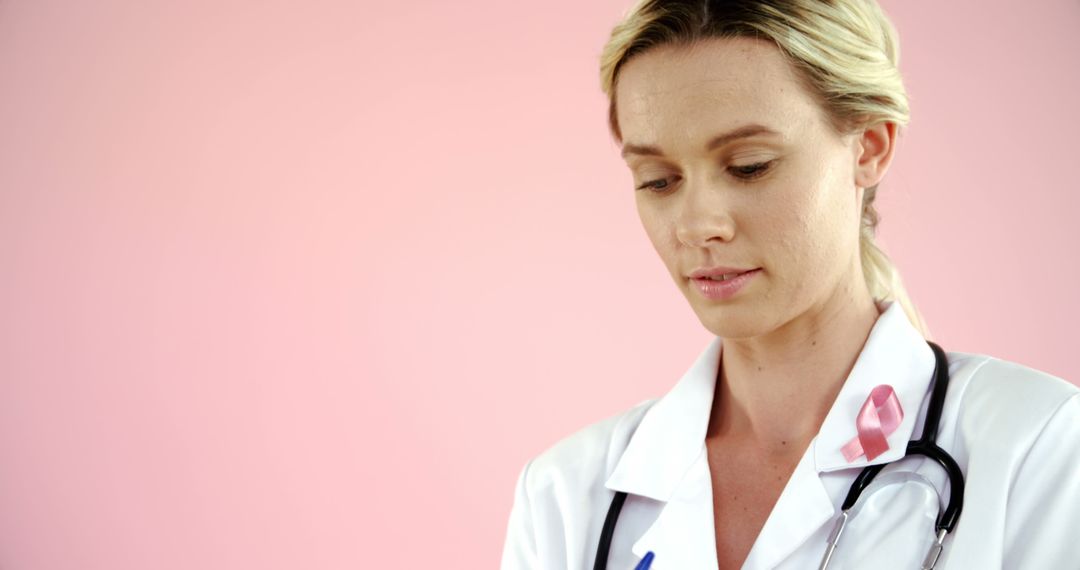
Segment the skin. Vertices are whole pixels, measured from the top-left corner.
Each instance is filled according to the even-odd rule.
[[[775,45],[757,38],[711,39],[689,48],[664,46],[638,54],[623,65],[616,87],[616,115],[622,134],[624,156],[633,175],[637,207],[644,229],[667,269],[705,328],[723,339],[720,369],[706,439],[712,481],[717,560],[720,568],[741,567],[795,467],[824,420],[880,313],[866,286],[859,258],[859,231],[863,190],[878,183],[886,172],[895,147],[896,125],[888,122],[840,134],[833,129],[819,100],[806,88]],[[717,266],[760,270],[736,295],[723,301],[703,297],[688,276],[693,270]],[[707,150],[710,139],[755,123],[777,132],[737,138]],[[655,147],[658,155],[627,152],[643,146]]]

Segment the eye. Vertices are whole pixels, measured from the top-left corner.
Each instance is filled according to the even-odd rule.
[[[732,165],[728,170],[734,174],[738,178],[745,180],[751,180],[762,176],[769,168],[772,165],[773,161],[764,162],[745,165]]]
[[[638,190],[649,190],[653,192],[660,193],[666,190],[669,185],[669,180],[666,178],[649,181],[637,187]]]

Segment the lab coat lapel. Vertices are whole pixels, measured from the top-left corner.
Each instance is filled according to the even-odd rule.
[[[660,501],[669,501],[684,476],[704,449],[704,442],[710,415],[721,349],[721,338],[715,337],[673,388],[647,411],[630,440],[605,485],[610,489],[648,497]]]
[[[650,551],[656,555],[651,570],[717,570],[716,546],[711,491],[711,480],[704,444],[701,451],[671,498],[664,505],[657,519],[632,546],[632,552],[640,558]]]
[[[774,569],[825,525],[830,525],[839,513],[839,506],[830,495],[821,477],[821,473],[852,469],[851,477],[865,466],[886,463],[903,457],[933,373],[934,361],[933,353],[919,332],[910,323],[898,302],[882,302],[884,310],[875,323],[859,356],[819,431],[798,464],[760,533],[744,565],[746,569]],[[869,462],[862,456],[849,463],[840,448],[856,435],[855,418],[871,390],[880,383],[892,385],[905,414],[901,423],[888,438],[889,449]]]
[[[721,338],[715,337],[674,387],[647,411],[605,485],[609,489],[647,497],[664,503],[654,522],[633,544],[632,551],[640,558],[650,550],[657,555],[652,570],[716,570],[715,540],[711,496],[711,481],[705,448],[705,437],[710,415],[721,349]]]

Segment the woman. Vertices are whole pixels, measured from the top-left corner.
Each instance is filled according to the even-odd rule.
[[[938,510],[955,489],[939,463],[906,453],[907,442],[922,435],[937,374],[925,327],[886,256],[874,245],[876,191],[894,155],[898,128],[909,120],[894,31],[879,7],[870,0],[647,0],[638,4],[614,30],[602,56],[601,83],[610,100],[610,126],[633,175],[639,214],[651,242],[703,325],[717,336],[669,393],[579,431],[532,459],[520,473],[501,568],[634,568],[648,552],[654,569],[819,568],[848,490],[864,467],[888,464],[854,509],[828,568],[917,568],[934,545]],[[936,440],[964,475],[963,513],[937,553],[937,569],[1080,568],[1080,389],[1056,377],[984,355],[949,352]],[[616,524],[602,547],[601,536],[609,511]],[[624,492],[620,509],[611,505]]]

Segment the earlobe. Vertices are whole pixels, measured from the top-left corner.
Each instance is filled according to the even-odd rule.
[[[891,162],[895,149],[897,126],[895,122],[884,122],[866,128],[858,138],[855,166],[855,185],[864,188],[871,187],[879,183],[884,176]]]

